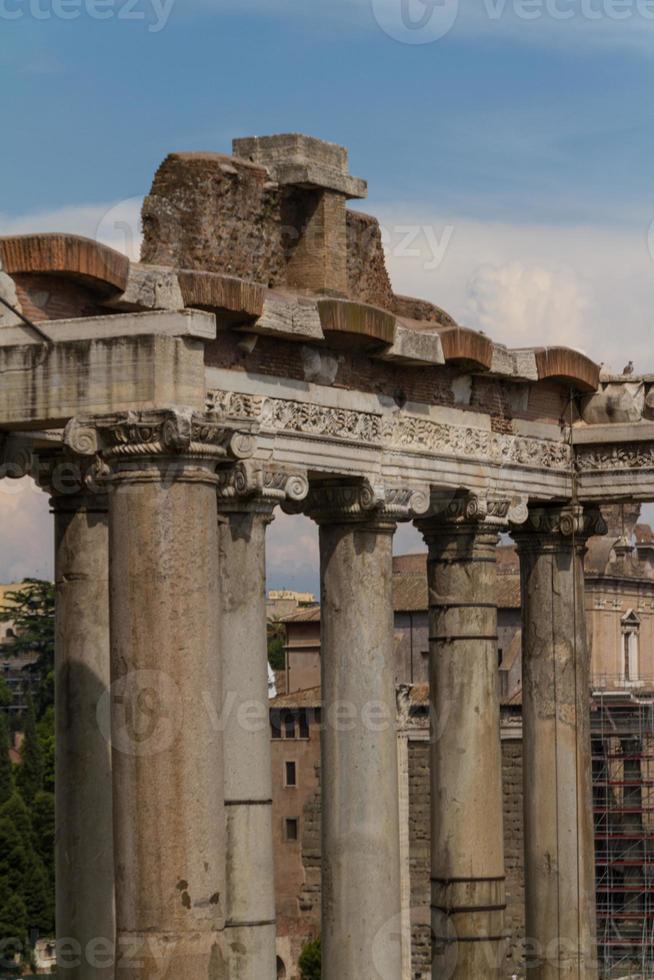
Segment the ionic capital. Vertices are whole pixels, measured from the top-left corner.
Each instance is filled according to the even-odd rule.
[[[157,462],[165,464],[174,463],[176,473],[185,467],[199,467],[212,472],[219,466],[250,457],[255,449],[254,428],[246,423],[231,424],[223,421],[219,422],[211,413],[200,413],[191,409],[171,408],[159,410],[136,412],[131,411],[114,415],[72,419],[66,426],[63,439],[66,449],[79,457],[98,457],[109,467],[111,480],[117,479],[120,473],[127,470],[133,475],[140,464]]]
[[[507,529],[510,523],[518,524],[527,519],[527,504],[525,498],[511,498],[491,493],[474,493],[463,489],[455,492],[432,490],[428,512],[416,522],[426,538],[434,534],[451,533],[459,531],[466,533],[497,534]]]
[[[245,509],[252,509],[272,512],[275,506],[288,501],[291,505],[298,504],[307,497],[309,490],[309,482],[306,474],[270,464],[249,460],[245,460],[219,470],[217,487],[219,507],[221,511],[241,511]]]
[[[512,527],[511,532],[519,548],[524,550],[578,546],[583,549],[588,538],[595,535],[607,534],[607,526],[598,507],[569,502],[561,505],[533,505],[529,507],[527,520],[519,527]]]
[[[312,485],[305,501],[298,505],[285,504],[284,509],[290,512],[303,512],[319,523],[364,523],[377,522],[393,526],[397,520],[406,520],[425,512],[429,505],[429,492],[428,487],[387,485],[367,479],[338,482],[328,482]]]
[[[34,454],[31,441],[24,437],[13,433],[1,433],[0,438],[0,477],[12,479],[20,479],[26,476],[34,476],[34,472],[37,461]]]

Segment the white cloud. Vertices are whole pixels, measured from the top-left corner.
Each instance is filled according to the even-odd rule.
[[[0,479],[0,525],[2,529],[0,559],[0,579],[3,583],[20,581],[27,577],[52,578],[54,566],[54,543],[53,520],[50,514],[47,494],[37,488],[33,481],[26,478],[22,480]]]
[[[73,205],[56,209],[35,212],[25,215],[11,217],[0,213],[0,234],[5,236],[27,234],[37,232],[62,232],[82,235],[99,241],[127,254],[133,259],[138,260],[142,235],[140,221],[142,197],[134,197],[122,201],[82,205]]]
[[[385,232],[388,265],[396,291],[426,298],[446,308],[461,324],[485,331],[494,340],[514,347],[562,344],[584,350],[589,356],[618,370],[632,357],[638,371],[654,371],[654,351],[651,344],[652,312],[654,308],[654,263],[648,242],[649,216],[644,216],[641,226],[621,227],[478,222],[455,216],[431,214],[427,208],[398,204],[378,209]],[[412,224],[419,229],[431,229],[430,235],[422,230],[414,242],[416,254],[405,257],[397,247],[401,237],[395,229]],[[446,228],[452,229],[438,268],[430,270],[434,252],[429,241],[444,241]]]

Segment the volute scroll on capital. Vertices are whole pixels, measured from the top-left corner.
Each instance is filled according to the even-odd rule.
[[[392,524],[397,521],[408,520],[423,513],[429,507],[429,487],[417,485],[393,485],[367,478],[337,480],[312,484],[306,499],[298,503],[286,502],[283,506],[288,513],[305,513],[319,523],[326,523],[379,521]]]
[[[432,491],[429,508],[419,522],[422,529],[426,531],[433,529],[475,529],[483,533],[498,533],[508,529],[509,525],[520,525],[528,518],[527,498],[521,497],[509,497],[491,492],[477,493],[462,489],[454,492],[437,490]]]
[[[592,536],[606,534],[608,529],[600,510],[597,506],[585,506],[577,502],[570,502],[562,505],[536,505],[529,507],[527,519],[521,527],[512,528],[512,533],[522,539],[529,536],[568,539],[578,538],[581,542]]]
[[[12,479],[21,479],[28,476],[43,490],[58,500],[88,495],[99,497],[106,493],[106,480],[108,468],[98,455],[82,457],[71,454],[61,442],[54,438],[45,445],[35,446],[34,441],[26,435],[12,434],[5,441],[0,476]]]
[[[211,413],[201,413],[189,408],[170,408],[166,409],[136,412],[132,411],[113,415],[70,419],[64,431],[64,443],[69,450],[80,456],[100,455],[108,463],[138,457],[183,457],[212,462],[217,465],[251,457],[254,453],[256,427],[245,423],[232,424],[219,420]]]
[[[309,490],[309,481],[305,473],[271,464],[250,460],[243,460],[230,467],[219,469],[217,488],[219,507],[223,509],[233,509],[249,505],[273,508],[277,504],[281,504],[286,501],[297,505],[307,497]]]

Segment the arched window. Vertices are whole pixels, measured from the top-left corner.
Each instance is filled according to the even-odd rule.
[[[621,620],[622,646],[622,673],[624,682],[631,683],[639,681],[639,640],[640,620],[633,609],[628,609]]]
[[[277,956],[276,965],[277,963],[277,980],[285,980],[287,974],[285,965],[281,957]]]

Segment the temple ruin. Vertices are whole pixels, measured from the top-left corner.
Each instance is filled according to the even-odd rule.
[[[461,325],[432,303],[394,294],[384,264],[380,229],[374,218],[347,209],[347,200],[365,198],[367,184],[349,174],[346,149],[301,135],[236,139],[232,155],[175,152],[161,164],[143,207],[143,262],[136,263],[97,242],[59,233],[0,239],[0,291],[13,308],[0,314],[0,422],[6,479],[30,474],[51,497],[56,527],[57,637],[57,933],[73,940],[81,955],[59,964],[63,976],[149,980],[272,980],[276,976],[264,565],[266,527],[277,508],[308,515],[319,524],[321,564],[322,774],[322,949],[325,980],[403,980],[410,977],[403,923],[392,614],[392,536],[398,521],[415,521],[429,548],[432,977],[472,978],[505,976],[505,872],[497,670],[496,553],[500,532],[511,532],[520,554],[523,602],[523,732],[526,931],[538,980],[597,977],[589,669],[583,610],[583,556],[588,538],[604,532],[599,504],[654,500],[654,378],[608,377],[585,355],[535,339],[534,348],[513,350]]]

